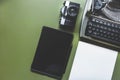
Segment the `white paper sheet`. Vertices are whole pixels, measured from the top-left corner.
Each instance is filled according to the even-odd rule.
[[[73,64],[69,78],[69,80],[111,80],[114,69],[115,64],[118,52],[116,51],[111,50],[97,46],[90,44],[80,41],[78,44],[77,50],[75,56],[73,63]]]

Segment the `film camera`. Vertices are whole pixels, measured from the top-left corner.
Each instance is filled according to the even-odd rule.
[[[60,22],[59,23],[61,27],[66,27],[73,28],[75,25],[77,16],[79,12],[80,4],[68,1],[66,1],[62,4],[64,5],[61,9],[60,14],[61,12],[60,17]]]

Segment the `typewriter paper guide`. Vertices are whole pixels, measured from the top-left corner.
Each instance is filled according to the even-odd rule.
[[[111,80],[114,69],[115,64],[118,52],[104,48],[100,47],[90,44],[80,41],[79,42],[78,47],[77,49],[73,63],[73,64],[70,74],[69,80]]]

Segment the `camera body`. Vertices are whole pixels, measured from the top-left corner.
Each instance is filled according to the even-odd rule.
[[[71,28],[74,27],[76,22],[77,16],[79,12],[80,4],[68,1],[66,1],[62,4],[65,5],[61,8],[60,15],[60,22],[59,23],[61,27],[67,27]]]

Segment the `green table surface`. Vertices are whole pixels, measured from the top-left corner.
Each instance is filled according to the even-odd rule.
[[[42,26],[49,26],[56,29],[59,29],[59,20],[60,10],[64,1],[65,0],[0,0],[0,80],[55,80],[55,79],[42,75],[34,73],[30,71],[31,64],[34,57],[37,45],[40,37]],[[67,67],[66,71],[62,79],[63,80],[68,80],[69,75],[72,64],[77,46],[79,39],[79,33],[81,17],[84,9],[85,3],[86,0],[70,0],[76,2],[77,2],[81,4],[80,13],[78,16],[77,22],[75,28],[76,29],[72,32],[74,35],[73,46],[70,57]],[[120,75],[119,77],[120,71],[120,55],[118,55],[118,56],[114,72],[113,76],[113,80],[120,80]]]

